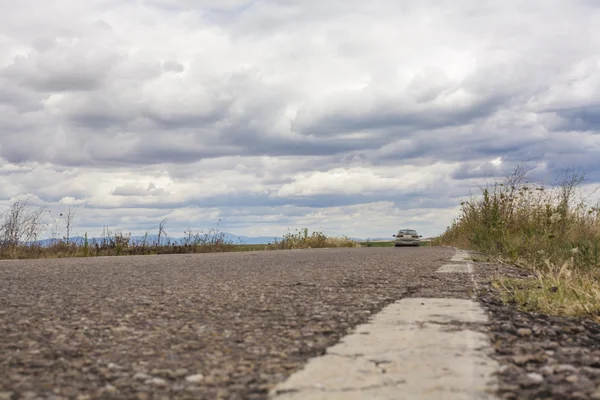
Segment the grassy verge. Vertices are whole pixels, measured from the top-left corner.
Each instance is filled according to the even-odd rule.
[[[562,179],[553,184],[529,183],[527,172],[521,166],[503,180],[494,182],[482,189],[481,195],[462,203],[460,215],[434,243],[481,251],[495,259],[505,261],[531,271],[533,278],[528,280],[509,279],[500,277],[494,280],[494,284],[506,302],[516,304],[523,309],[558,315],[585,316],[600,320],[600,208],[597,203],[592,203],[582,194],[581,185],[585,176],[571,171],[566,171]]]
[[[28,203],[28,199],[19,199],[4,214],[0,214],[0,259],[21,259],[110,256],[201,253],[299,249],[334,247],[360,247],[359,243],[346,237],[330,237],[321,232],[313,232],[309,234],[308,229],[297,230],[293,232],[288,232],[280,238],[266,244],[235,244],[217,229],[211,229],[208,233],[198,232],[194,233],[191,229],[185,230],[183,239],[174,241],[168,238],[164,227],[166,220],[161,221],[156,235],[151,236],[147,233],[142,239],[133,239],[131,234],[120,231],[112,232],[105,228],[100,239],[88,240],[87,235],[80,241],[69,237],[72,230],[74,213],[70,210],[60,216],[65,226],[66,235],[46,245],[41,245],[37,242],[41,232],[48,226],[43,222],[47,212],[45,207],[31,208]],[[58,230],[55,225],[53,232],[55,238]]]

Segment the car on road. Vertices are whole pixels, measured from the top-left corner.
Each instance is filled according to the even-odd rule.
[[[397,234],[392,236],[396,238],[394,243],[395,247],[404,246],[420,246],[420,239],[422,236],[418,234],[416,230],[410,229],[400,229]]]

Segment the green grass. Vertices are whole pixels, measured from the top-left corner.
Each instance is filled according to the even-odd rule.
[[[600,208],[597,203],[593,203],[581,193],[581,184],[584,180],[584,175],[566,171],[562,180],[552,185],[528,182],[527,172],[520,166],[502,181],[496,181],[482,189],[481,195],[462,203],[460,215],[433,244],[448,245],[480,251],[497,260],[502,260],[531,271],[535,278],[528,280],[516,280],[499,277],[495,281],[495,286],[501,293],[506,302],[516,304],[525,309],[560,315],[600,317]]]

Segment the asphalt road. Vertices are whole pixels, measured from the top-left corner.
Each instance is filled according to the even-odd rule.
[[[454,249],[422,247],[418,248],[372,248],[326,249],[216,254],[148,256],[0,262],[0,398],[220,398],[237,399],[266,398],[268,390],[301,368],[308,359],[321,354],[351,328],[361,323],[390,303],[405,297],[467,297],[470,283],[454,274],[436,275],[435,271],[452,257]]]

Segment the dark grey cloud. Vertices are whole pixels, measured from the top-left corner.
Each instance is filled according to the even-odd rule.
[[[580,107],[574,107],[569,109],[557,110],[556,113],[562,120],[556,127],[564,131],[577,131],[590,132],[594,134],[600,134],[600,96],[597,104]]]
[[[119,60],[119,55],[109,50],[98,48],[90,49],[86,43],[62,47],[59,43],[43,51],[23,56],[16,56],[11,65],[2,70],[2,76],[26,87],[45,92],[80,91],[94,90],[102,87],[107,74],[110,70]]]
[[[314,111],[301,110],[298,117],[292,122],[293,130],[302,134],[323,135],[365,131],[384,131],[382,135],[395,136],[395,130],[400,129],[406,132],[417,130],[435,129],[440,127],[469,124],[476,119],[488,116],[503,105],[501,99],[492,98],[475,101],[471,104],[457,106],[455,105],[448,106],[432,104],[428,106],[419,106],[424,100],[410,104],[401,98],[380,100],[376,98],[371,101],[362,99],[373,97],[366,93],[362,93],[358,95],[349,95],[355,104],[349,104],[340,98],[339,102],[332,99],[334,106],[331,110],[326,107],[314,107]]]
[[[9,110],[19,113],[27,113],[44,110],[43,101],[36,93],[21,86],[7,78],[0,77],[0,98],[0,106],[5,107],[6,112]]]

